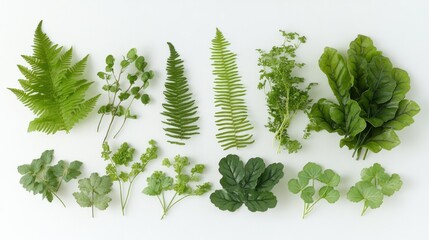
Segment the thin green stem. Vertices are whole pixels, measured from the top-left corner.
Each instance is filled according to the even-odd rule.
[[[54,192],[52,190],[52,193],[61,203],[65,208],[66,206],[65,204],[60,197]]]
[[[91,205],[92,218],[94,218],[94,204]],[[93,204],[94,200],[94,192],[91,193],[92,197],[91,195],[92,199],[91,197],[92,200],[91,200]]]
[[[364,204],[363,211],[362,209],[361,216],[363,216],[365,214],[368,208],[367,204]]]
[[[121,206],[122,214],[124,217],[125,213],[125,209],[124,211],[125,208],[123,198],[122,183],[120,179],[118,177],[118,181],[120,192],[120,198]]]
[[[119,129],[116,133],[113,138],[117,138],[116,137],[122,129],[124,126],[128,118],[126,117],[128,116],[125,116],[120,128]],[[133,97],[128,106],[126,110],[126,114],[129,111],[132,104],[135,98]]]

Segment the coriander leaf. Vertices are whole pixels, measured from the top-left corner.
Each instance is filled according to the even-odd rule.
[[[242,183],[242,187],[246,189],[254,189],[256,186],[258,182],[258,178],[263,174],[265,169],[265,165],[262,159],[260,158],[252,158],[246,163],[245,168],[245,172],[244,177],[241,182]]]
[[[299,172],[298,175],[299,179],[309,179],[307,180],[313,179],[317,179],[322,172],[322,170],[321,166],[320,166],[315,163],[309,162],[304,166],[303,171]]]
[[[315,188],[312,186],[307,186],[309,187],[305,187],[301,192],[301,194],[300,196],[302,200],[304,200],[305,203],[310,203],[314,202],[313,197],[315,193]]]
[[[381,189],[384,195],[391,196],[395,193],[393,192],[399,191],[402,186],[402,180],[401,180],[399,175],[397,174],[392,174],[388,180],[386,182],[382,183],[381,184]]]
[[[268,208],[273,208],[275,207],[277,203],[277,199],[276,198],[272,192],[261,192],[253,191],[248,194],[247,200],[245,204],[251,212],[259,211],[263,212],[268,210]]]
[[[240,180],[241,181],[244,177],[245,173],[244,166],[243,162],[238,159],[240,158],[236,155],[232,155],[230,154],[220,160],[219,165],[219,171],[222,175],[223,176],[220,181],[222,187],[226,189],[230,189],[239,187]]]
[[[156,171],[148,178],[147,179],[148,185],[143,191],[144,194],[154,196],[159,195],[164,191],[169,190],[173,188],[173,178],[172,178],[168,176],[164,172],[160,171]]]
[[[330,169],[326,169],[318,178],[319,181],[327,185],[328,186],[333,187],[337,187],[340,181],[340,176],[334,172],[334,171]]]
[[[380,206],[383,202],[383,193],[373,185],[369,182],[363,181],[359,181],[361,182],[356,183],[356,185],[350,188],[349,192],[347,193],[347,197],[350,201],[355,202],[357,202],[364,201],[364,205],[369,207],[373,209],[380,207]]]
[[[330,203],[334,203],[339,199],[340,195],[339,191],[334,189],[330,186],[323,186],[319,191],[319,195],[320,197],[325,199]]]
[[[288,187],[289,191],[295,194],[296,194],[302,191],[306,186],[306,183],[305,185],[297,179],[291,179],[288,183]],[[308,182],[307,183],[308,185]]]
[[[368,168],[364,168],[361,172],[361,177],[363,181],[372,182],[374,182],[375,185],[384,183],[389,180],[389,175],[385,173],[385,170],[380,164],[376,163],[373,166]]]

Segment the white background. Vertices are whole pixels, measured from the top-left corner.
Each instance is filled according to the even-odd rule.
[[[274,0],[254,1],[250,0],[122,1],[91,1],[85,0],[63,1],[0,1],[0,46],[1,158],[0,239],[166,239],[170,238],[183,239],[259,239],[263,237],[277,239],[426,239],[429,233],[429,205],[427,148],[429,92],[428,58],[429,48],[429,5],[428,1],[358,0]],[[155,169],[163,169],[159,161],[151,163],[147,172],[140,176],[134,187],[125,218],[121,215],[116,184],[112,196],[113,200],[108,211],[96,211],[96,219],[91,219],[89,208],[80,208],[70,194],[78,188],[75,180],[59,191],[68,208],[63,208],[58,201],[50,203],[25,191],[20,185],[16,166],[28,163],[46,149],[55,149],[56,160],[80,160],[84,162],[83,177],[93,172],[104,172],[105,163],[100,157],[100,146],[104,132],[96,133],[96,127],[99,117],[95,111],[75,127],[70,134],[60,133],[49,135],[41,133],[27,133],[26,129],[33,116],[5,87],[18,87],[17,79],[22,77],[15,64],[24,64],[20,54],[30,54],[34,31],[40,19],[44,20],[43,28],[55,43],[69,47],[73,45],[76,60],[90,53],[86,76],[96,82],[90,91],[93,96],[102,86],[95,73],[104,68],[104,57],[109,54],[120,56],[134,46],[145,56],[156,73],[154,84],[148,89],[153,101],[148,107],[136,103],[134,108],[140,119],[129,122],[118,138],[110,143],[116,147],[125,140],[138,149],[138,155],[146,148],[148,139],[157,139],[161,150],[161,158],[180,154],[189,156],[192,161],[207,164],[206,178],[219,188],[218,160],[229,153],[236,153],[244,160],[258,155],[269,163],[280,161],[286,165],[285,176],[274,190],[278,198],[278,206],[264,213],[251,213],[244,207],[233,213],[220,211],[211,204],[207,195],[188,199],[175,206],[165,220],[160,221],[161,209],[156,198],[144,195],[140,192],[146,184],[145,178]],[[310,139],[303,142],[303,148],[298,154],[276,153],[272,135],[264,126],[267,119],[264,92],[257,90],[258,73],[256,48],[267,49],[282,42],[278,29],[298,32],[307,36],[308,42],[299,49],[299,59],[307,64],[299,73],[309,81],[320,83],[312,92],[313,98],[332,97],[326,78],[318,68],[318,60],[325,46],[331,46],[345,52],[349,44],[359,33],[371,36],[377,47],[391,59],[394,65],[408,71],[412,80],[408,97],[418,102],[422,108],[413,125],[399,132],[402,143],[393,150],[369,155],[367,161],[356,161],[351,156],[352,152],[338,147],[340,137],[325,132],[314,133]],[[246,149],[223,151],[215,140],[216,128],[214,124],[213,80],[209,48],[217,26],[232,44],[231,49],[238,54],[239,71],[248,92],[249,118],[255,128],[253,132],[256,142]],[[199,106],[201,134],[195,137],[184,147],[169,145],[166,141],[160,120],[163,85],[165,77],[165,63],[168,56],[167,40],[173,43],[185,61],[186,73]],[[301,219],[302,203],[298,196],[287,192],[287,183],[309,160],[333,169],[343,176],[340,186],[342,197],[334,206],[321,201],[306,219]],[[364,217],[360,216],[362,205],[349,202],[345,197],[348,188],[359,179],[360,170],[376,162],[381,163],[388,172],[400,174],[404,182],[402,190],[390,198],[386,198],[381,208],[368,211]],[[299,137],[307,119],[300,115],[291,127],[293,135]]]

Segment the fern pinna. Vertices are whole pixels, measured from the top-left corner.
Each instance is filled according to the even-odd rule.
[[[167,61],[167,77],[164,94],[166,103],[162,104],[164,108],[162,115],[167,117],[163,123],[169,127],[164,128],[167,136],[178,140],[170,140],[167,142],[174,144],[183,145],[185,144],[183,140],[189,139],[193,135],[198,134],[199,127],[194,123],[200,118],[196,115],[197,111],[197,107],[190,91],[186,77],[184,75],[184,69],[183,60],[181,60],[179,55],[171,43],[167,43],[170,50],[170,55]]]
[[[33,48],[34,52],[32,56],[22,56],[26,62],[30,65],[31,69],[21,65],[17,66],[26,79],[19,79],[22,89],[9,88],[25,106],[32,110],[37,117],[29,124],[28,131],[40,131],[49,134],[53,134],[59,131],[64,131],[69,132],[78,121],[86,117],[94,107],[99,96],[98,95],[85,101],[85,93],[93,82],[83,79],[83,73],[85,69],[88,55],[76,63],[72,65],[72,48],[64,52],[62,47],[52,43],[49,38],[42,30],[42,20],[35,31]]]
[[[215,38],[212,41],[212,55],[211,59],[213,60],[212,66],[214,67],[213,74],[216,76],[215,81],[215,107],[221,107],[219,111],[215,113],[216,123],[219,132],[216,136],[221,146],[226,150],[233,147],[242,148],[254,142],[253,135],[247,133],[249,130],[254,129],[247,118],[247,107],[243,98],[245,96],[246,90],[240,81],[241,79],[238,73],[236,62],[236,54],[227,49],[230,44],[225,38],[219,29],[217,29]]]

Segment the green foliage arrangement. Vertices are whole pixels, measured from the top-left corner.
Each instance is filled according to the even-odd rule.
[[[361,181],[357,182],[353,187],[351,187],[347,194],[348,199],[353,202],[359,202],[363,201],[364,203],[363,209],[360,215],[364,215],[368,208],[374,209],[380,207],[383,202],[384,196],[391,196],[402,187],[402,180],[398,174],[394,174],[390,175],[386,173],[384,168],[379,164],[377,163],[372,166],[373,167],[365,168],[361,171]]]
[[[109,203],[112,199],[107,195],[111,192],[113,184],[109,176],[104,176],[100,177],[98,173],[92,173],[90,177],[88,178],[81,179],[78,181],[79,187],[80,192],[73,193],[73,197],[74,196],[78,204],[82,207],[91,207],[92,216],[94,219],[94,206],[100,210],[105,210],[109,205]]]
[[[390,150],[401,143],[395,131],[401,130],[414,122],[413,118],[420,110],[418,104],[411,100],[405,99],[406,94],[410,89],[410,79],[406,71],[393,67],[389,59],[383,55],[373,44],[372,40],[368,37],[360,35],[350,44],[346,61],[336,49],[326,48],[319,61],[320,68],[327,75],[329,84],[337,100],[337,103],[323,98],[313,105],[310,115],[311,121],[308,130],[336,132],[343,137],[340,142],[341,147],[346,146],[354,151],[353,156],[359,159],[363,151],[365,152],[363,158],[364,160],[369,150],[376,153],[383,149]]]
[[[254,142],[253,135],[246,133],[253,128],[248,119],[247,108],[244,99],[246,90],[241,82],[241,78],[238,73],[236,61],[236,55],[227,48],[230,44],[225,38],[221,31],[217,28],[215,37],[212,41],[212,54],[211,58],[213,62],[212,64],[214,68],[213,73],[216,76],[214,89],[215,93],[215,106],[221,109],[215,113],[216,123],[219,132],[216,136],[221,147],[225,150],[235,147],[238,148],[243,148]]]
[[[179,55],[172,44],[168,43],[170,51],[170,56],[167,61],[167,77],[164,94],[166,102],[162,105],[164,110],[161,114],[167,117],[163,123],[169,127],[164,128],[167,136],[178,140],[169,140],[168,142],[173,144],[184,145],[184,140],[188,139],[193,135],[198,134],[199,127],[196,125],[196,121],[200,118],[196,115],[197,111],[197,107],[190,91],[186,77],[184,75],[184,69],[183,60],[181,60]]]
[[[52,43],[48,36],[42,30],[42,20],[38,25],[34,35],[33,56],[22,55],[23,59],[32,67],[28,68],[22,65],[18,65],[20,72],[24,75],[25,79],[18,80],[23,89],[9,88],[23,104],[31,110],[37,117],[29,123],[28,131],[38,131],[53,134],[59,131],[65,131],[68,133],[75,125],[79,121],[84,118],[91,112],[95,105],[99,95],[85,101],[85,94],[93,82],[91,82],[83,78],[88,56],[85,57],[76,63],[72,65],[72,48],[64,52],[62,47]]]
[[[266,167],[262,158],[252,158],[244,165],[237,155],[230,154],[220,160],[219,165],[219,171],[222,176],[220,183],[223,189],[217,190],[210,195],[211,202],[217,207],[222,210],[227,210],[233,212],[245,204],[251,212],[260,211],[264,212],[270,208],[274,208],[277,203],[277,198],[271,191],[284,175],[283,170],[283,164],[279,163],[275,163],[271,164]]]
[[[257,88],[266,90],[266,98],[269,115],[268,124],[265,126],[275,135],[275,139],[279,142],[278,152],[282,146],[290,153],[295,153],[303,147],[299,141],[291,138],[288,133],[288,128],[295,115],[300,111],[302,111],[307,114],[311,108],[312,101],[309,97],[309,91],[315,83],[310,83],[305,89],[301,89],[300,85],[304,82],[304,78],[295,76],[296,69],[302,68],[304,63],[295,62],[296,52],[300,45],[306,42],[306,38],[296,33],[289,33],[279,30],[284,38],[283,44],[279,46],[275,46],[268,52],[258,49],[260,56],[258,60],[258,66],[263,67],[260,71],[260,81]]]
[[[148,163],[158,157],[158,148],[154,140],[149,141],[149,146],[146,150],[140,157],[140,162],[134,161],[134,157],[135,149],[131,147],[127,142],[123,143],[118,150],[114,154],[110,149],[110,147],[106,141],[103,145],[103,149],[102,154],[103,159],[110,162],[106,167],[106,173],[110,178],[114,182],[118,182],[120,199],[122,214],[125,215],[125,209],[128,202],[131,190],[134,182],[138,175],[144,171]],[[124,168],[128,168],[129,172],[122,170]],[[128,187],[126,187],[126,183],[128,183]]]
[[[151,70],[146,70],[147,63],[144,57],[137,55],[137,49],[132,48],[120,62],[120,68],[119,72],[115,72],[115,59],[112,55],[108,55],[105,61],[106,63],[105,72],[98,72],[98,77],[107,83],[101,88],[107,93],[108,103],[100,107],[98,111],[101,115],[97,130],[99,131],[101,123],[105,115],[111,115],[107,131],[102,143],[106,142],[112,129],[114,122],[117,117],[122,117],[123,119],[121,126],[113,137],[116,137],[122,129],[128,119],[135,119],[138,117],[131,112],[131,106],[135,99],[139,100],[145,105],[149,103],[150,99],[149,95],[143,92],[149,85],[151,80],[154,78],[154,72]],[[128,79],[124,82],[122,77],[126,74]]]
[[[148,186],[144,188],[143,193],[150,196],[156,196],[161,204],[163,211],[162,219],[166,216],[171,208],[184,199],[191,196],[200,196],[211,190],[211,185],[208,181],[195,187],[191,186],[192,183],[201,182],[201,174],[203,174],[205,167],[203,164],[198,164],[194,165],[189,174],[185,170],[190,164],[188,158],[177,155],[172,161],[167,158],[164,159],[162,164],[167,167],[173,167],[176,174],[175,178],[170,177],[164,171],[156,171],[149,177],[147,179]],[[165,193],[171,190],[175,192],[173,196],[170,200],[166,199]]]
[[[43,199],[47,199],[51,203],[55,196],[65,208],[65,204],[57,194],[57,193],[60,188],[63,181],[68,182],[73,179],[76,179],[81,173],[80,169],[82,165],[82,162],[76,161],[69,163],[61,159],[56,165],[52,165],[54,150],[47,150],[42,153],[40,158],[34,160],[29,164],[20,165],[18,168],[18,172],[22,175],[20,182],[25,189],[30,192],[33,192],[34,195],[41,194]]]
[[[321,166],[315,163],[309,162],[303,168],[303,170],[298,173],[298,178],[291,179],[288,183],[288,187],[289,191],[295,194],[300,194],[301,199],[304,201],[304,205],[303,218],[311,212],[314,207],[320,200],[325,199],[329,203],[333,204],[339,199],[340,195],[339,191],[335,189],[340,183],[340,176],[331,169],[327,169],[323,171]],[[318,189],[318,196],[316,201],[314,197],[316,192],[316,181],[320,182],[322,186]]]

